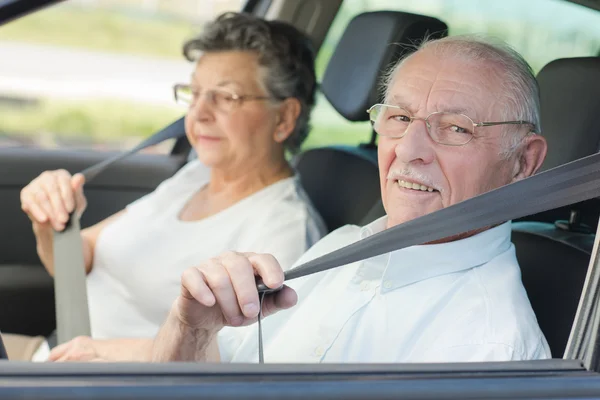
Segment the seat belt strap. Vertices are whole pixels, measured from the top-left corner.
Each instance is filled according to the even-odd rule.
[[[385,230],[347,246],[324,255],[285,272],[284,276],[286,281],[324,271],[411,246],[427,243],[494,226],[507,221],[595,198],[600,196],[600,152],[510,184]],[[260,294],[274,291],[267,287],[259,280],[257,284]],[[264,359],[261,353],[258,358]]]
[[[53,232],[54,276],[55,300],[58,345],[64,343],[78,336],[91,336],[91,330],[87,294],[87,290],[80,222],[80,216],[73,212],[64,230],[60,232]],[[107,159],[82,171],[87,184],[109,166],[139,151],[169,139],[177,139],[185,136],[183,117],[142,142],[134,148],[128,151]]]

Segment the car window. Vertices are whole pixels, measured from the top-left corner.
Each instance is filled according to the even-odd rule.
[[[480,33],[497,37],[510,44],[525,57],[536,73],[547,63],[557,58],[598,55],[600,51],[600,12],[562,0],[514,0],[492,1],[468,0],[345,0],[342,5],[320,50],[317,61],[317,69],[318,79],[322,78],[328,61],[347,24],[355,15],[368,11],[389,10],[409,12],[438,18],[448,25],[450,35],[473,33]],[[322,95],[319,96],[313,115],[313,129],[305,145],[307,148],[311,147],[344,143],[353,145],[369,141],[371,130],[368,122],[353,123],[346,120],[338,114]]]
[[[203,23],[228,10],[240,10],[245,0],[193,0],[179,1],[137,0],[72,0],[36,12],[0,27],[0,142],[0,146],[26,146],[48,148],[70,148],[104,150],[121,150],[129,147],[183,115],[186,111],[173,102],[172,85],[177,82],[189,80],[191,65],[182,56],[181,48],[184,41],[200,31]],[[168,152],[172,142],[147,151]]]

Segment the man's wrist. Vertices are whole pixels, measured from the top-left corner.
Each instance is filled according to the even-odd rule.
[[[154,341],[152,351],[152,362],[182,361],[194,361],[203,362],[208,361],[208,349],[211,343],[217,340],[217,335],[220,329],[216,327],[193,327],[181,321],[176,312],[171,312],[162,328]]]

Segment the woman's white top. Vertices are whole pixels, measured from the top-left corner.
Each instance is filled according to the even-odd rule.
[[[171,178],[162,183],[156,190],[129,205],[125,214],[102,230],[96,245],[92,270],[87,279],[88,296],[92,333],[93,338],[154,337],[179,293],[181,277],[184,270],[228,250],[271,253],[278,259],[284,269],[290,268],[299,257],[326,233],[324,224],[303,190],[298,175],[279,181],[255,193],[213,216],[197,221],[189,222],[180,220],[179,215],[186,204],[209,180],[210,171],[196,159],[185,166]]]

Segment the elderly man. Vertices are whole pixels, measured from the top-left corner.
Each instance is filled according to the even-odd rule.
[[[523,360],[551,357],[549,348],[534,315],[520,279],[520,271],[510,239],[510,222],[429,244],[414,246],[289,282],[289,286],[263,300],[263,331],[265,362],[445,362]],[[307,252],[296,265],[310,260],[378,232],[536,173],[545,158],[547,143],[539,133],[539,105],[536,81],[527,63],[507,46],[471,37],[452,37],[424,43],[417,51],[397,64],[387,77],[385,101],[369,110],[379,141],[379,162],[382,197],[387,216],[365,227],[346,226],[330,234]],[[181,293],[153,345],[154,361],[178,360],[252,362],[257,360],[258,342],[256,325],[259,303],[254,274],[260,275],[268,287],[277,288],[283,283],[283,271],[271,255],[230,253],[210,260],[183,273]]]

